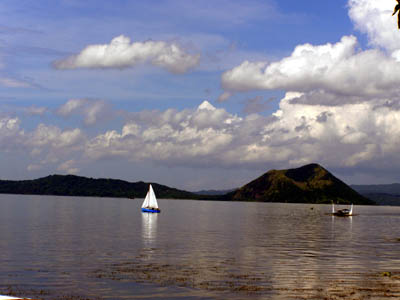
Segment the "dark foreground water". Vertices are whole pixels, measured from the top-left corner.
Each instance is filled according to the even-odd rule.
[[[306,299],[379,299],[400,297],[400,207],[355,207],[356,216],[349,218],[329,217],[330,206],[313,205],[215,202],[180,200],[159,200],[162,211],[158,216],[139,212],[142,200],[38,196],[0,195],[0,294],[11,294],[44,299]]]

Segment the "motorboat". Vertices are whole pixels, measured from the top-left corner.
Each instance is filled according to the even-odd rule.
[[[345,209],[335,210],[335,206],[332,202],[332,211],[331,215],[336,216],[342,217],[346,217],[353,216],[353,205],[352,203],[350,209]]]

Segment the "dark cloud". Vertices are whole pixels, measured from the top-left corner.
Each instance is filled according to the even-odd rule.
[[[265,99],[261,96],[256,96],[256,97],[245,100],[244,103],[243,113],[247,114],[260,113],[265,111],[270,108],[270,103],[275,100],[277,99],[273,97],[272,97],[268,99]]]

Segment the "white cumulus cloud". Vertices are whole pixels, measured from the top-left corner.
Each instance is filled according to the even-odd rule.
[[[160,67],[177,74],[184,73],[198,65],[200,58],[200,54],[189,54],[176,43],[171,43],[163,41],[159,41],[131,42],[130,38],[123,35],[116,37],[108,44],[89,45],[77,54],[58,61],[54,62],[54,67],[58,69],[95,68],[122,68],[133,67],[139,64],[149,63],[155,66]]]
[[[231,70],[225,72],[222,76],[222,83],[225,90],[246,91],[258,89],[263,90],[270,90],[279,89],[305,92],[322,91],[342,96],[343,104],[353,96],[372,97],[386,95],[390,96],[395,94],[399,91],[400,79],[397,75],[400,71],[400,65],[390,56],[385,55],[382,51],[374,49],[365,51],[359,50],[357,40],[354,36],[346,36],[335,44],[328,44],[316,46],[307,44],[297,46],[291,55],[277,62],[271,63],[246,61]]]
[[[384,100],[399,101],[400,85],[400,37],[397,25],[397,17],[391,15],[396,2],[389,0],[348,0],[349,15],[358,30],[367,35],[371,49],[362,50],[355,36],[343,36],[339,42],[319,45],[306,44],[298,45],[290,55],[274,62],[245,60],[239,65],[223,73],[221,80],[225,93],[244,92],[255,90],[281,90],[303,92],[295,99],[291,99],[292,103],[336,106],[367,101]]]
[[[98,122],[108,118],[111,113],[109,106],[105,101],[101,100],[95,100],[83,98],[84,99],[70,99],[57,110],[57,114],[58,114],[64,117],[68,117],[74,115],[79,115],[83,116],[84,122],[87,125],[93,125]]]
[[[386,49],[390,53],[394,53],[400,49],[400,38],[397,26],[397,16],[391,16],[396,2],[391,0],[349,0],[348,4],[349,6],[349,15],[358,30],[367,34],[369,41],[372,46]]]
[[[113,130],[97,136],[89,141],[86,148],[86,156],[91,159],[100,159],[106,157],[122,157],[133,161],[144,160],[149,160],[163,164],[184,163],[191,165],[200,165],[215,160],[220,151],[230,144],[233,138],[230,128],[236,122],[240,120],[237,116],[231,115],[224,110],[215,108],[208,102],[203,102],[197,110],[187,110],[180,112],[173,110],[168,110],[164,112],[145,112],[139,113],[122,128],[121,132]]]
[[[21,123],[20,119],[16,117],[4,116],[2,117],[0,114],[0,150],[5,151],[12,151],[17,148],[18,144],[23,141],[23,137],[24,133],[20,128],[20,123]]]
[[[396,162],[400,157],[398,153],[400,130],[400,110],[394,110],[381,100],[339,106],[311,105],[292,102],[302,94],[297,93],[288,93],[273,116],[265,117],[255,114],[242,118],[231,114],[222,109],[217,109],[207,102],[202,103],[197,110],[174,111],[180,117],[172,118],[171,109],[164,112],[152,112],[152,118],[148,118],[145,112],[139,113],[119,131],[115,130],[105,132],[89,140],[85,148],[85,155],[88,160],[109,159],[110,157],[126,159],[132,161],[149,161],[163,165],[184,166],[199,166],[257,168],[264,169],[264,166],[290,167],[312,162],[319,162],[327,166],[349,168],[361,166],[378,169],[387,164],[387,157]]]
[[[304,101],[295,101],[307,97],[306,93],[290,92],[280,101],[279,107],[272,116],[264,116],[254,113],[241,117],[216,107],[206,101],[194,109],[155,111],[144,111],[130,114],[130,119],[118,130],[108,130],[90,135],[82,129],[63,129],[53,125],[40,124],[30,132],[21,128],[21,121],[17,118],[4,116],[0,118],[0,151],[5,152],[16,149],[32,159],[25,168],[31,171],[55,170],[70,173],[77,173],[82,168],[89,169],[100,161],[121,160],[129,168],[131,163],[138,162],[161,166],[179,167],[247,169],[264,171],[271,168],[295,167],[312,162],[318,162],[329,168],[333,167],[345,170],[361,170],[374,173],[381,171],[394,170],[400,167],[400,106],[387,100],[375,99],[365,102],[336,105],[308,104]]]
[[[79,168],[76,167],[76,163],[77,164],[73,159],[66,161],[59,165],[57,168],[58,171],[66,172],[68,174],[75,174],[79,172]]]
[[[41,147],[45,149],[67,149],[68,147],[72,147],[79,144],[81,141],[85,140],[85,136],[82,131],[78,128],[67,130],[63,130],[58,127],[51,125],[39,124],[35,130],[27,135],[26,145],[36,147]]]

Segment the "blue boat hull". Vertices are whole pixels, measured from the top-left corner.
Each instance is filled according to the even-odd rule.
[[[158,209],[142,208],[141,207],[142,212],[151,213],[160,213],[160,210]]]

